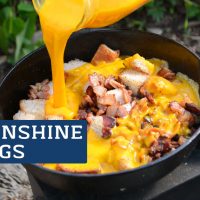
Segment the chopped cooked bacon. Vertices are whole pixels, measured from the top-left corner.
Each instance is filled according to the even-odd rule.
[[[111,94],[105,94],[105,95],[97,99],[98,103],[102,105],[108,106],[112,105],[116,103],[116,100],[115,95]]]
[[[130,103],[132,99],[131,95],[132,93],[132,91],[131,90],[127,90],[124,88],[122,88],[123,96],[125,104]]]
[[[103,61],[108,63],[111,62],[115,61],[119,56],[120,52],[119,51],[115,51],[111,49],[107,46],[105,44],[101,44],[97,50],[93,58],[92,59],[91,63],[94,65],[98,65],[99,63],[103,62]]]
[[[91,106],[95,105],[94,104],[93,100],[92,99],[89,95],[88,95],[84,96],[84,98],[85,102],[89,104]]]
[[[47,79],[41,82],[42,83],[37,83],[34,85],[30,85],[31,89],[30,88],[29,93],[28,95],[29,99],[33,100],[36,99],[48,99],[50,95],[50,86],[47,84],[49,84],[49,80]]]
[[[157,159],[161,157],[165,154],[171,151],[172,150],[177,148],[184,143],[185,143],[186,139],[184,136],[175,135],[174,137],[170,139],[165,136],[161,136],[157,139],[158,140],[152,143],[149,154],[152,158],[153,160]]]
[[[139,93],[142,97],[146,97],[150,103],[154,104],[155,102],[152,94],[150,93],[146,90],[145,91],[145,87],[142,86],[139,91]]]
[[[194,123],[194,119],[193,115],[182,107],[178,102],[174,101],[170,103],[169,106],[170,110],[176,114],[178,118],[179,121],[183,123],[193,124]]]
[[[105,113],[106,113],[107,109],[107,106],[106,106],[99,104],[98,107],[98,111],[96,113],[97,116],[102,115]]]
[[[183,107],[185,108],[185,104],[188,103],[192,103],[192,101],[188,95],[186,94],[184,94],[184,98],[179,104]]]
[[[92,86],[88,86],[86,90],[86,94],[90,96],[91,97],[95,96],[95,94],[93,90],[93,87]]]
[[[111,82],[113,82],[111,81],[116,79],[112,76],[109,76],[109,77],[105,79],[105,81],[104,86],[109,90],[115,88],[109,83]]]
[[[102,97],[100,96],[104,96],[107,90],[105,87],[101,86],[96,86],[92,88],[94,89],[93,90],[96,95]]]
[[[116,121],[115,118],[104,115],[105,116],[101,116],[103,117],[103,122],[102,137],[105,138],[109,138],[111,135],[111,129],[116,125]]]
[[[111,129],[115,126],[116,122],[115,118],[104,115],[102,116],[92,116],[91,119],[90,128],[97,134],[101,137],[103,138],[107,138],[111,136]]]
[[[170,103],[169,106],[170,110],[175,113],[179,115],[183,114],[185,110],[178,102],[174,101]]]
[[[87,114],[87,118],[86,119],[89,125],[90,124],[92,123],[93,114],[91,112]]]
[[[117,111],[116,116],[122,118],[128,115],[129,113],[129,111],[125,108],[127,107],[125,107],[122,105],[123,106],[119,106]]]
[[[166,68],[162,68],[157,74],[157,75],[162,77],[170,81],[172,81],[176,78],[176,74],[169,69],[165,67]]]
[[[122,118],[128,115],[132,108],[133,108],[135,104],[134,100],[132,103],[129,103],[121,105],[115,104],[108,107],[107,110],[106,115],[112,117],[118,117]]]
[[[87,113],[85,110],[81,110],[81,108],[78,112],[78,119],[82,120],[86,119],[88,114]]]
[[[104,85],[105,79],[102,75],[95,73],[91,74],[93,75],[89,75],[89,81],[91,86],[93,87],[101,85]]]
[[[122,84],[113,79],[111,79],[109,83],[112,87],[117,89],[118,88],[122,89],[125,88],[125,85]]]
[[[193,103],[186,103],[185,105],[185,109],[194,114],[195,114],[199,116],[200,114],[200,107],[199,107]]]
[[[115,117],[118,109],[119,107],[119,105],[115,104],[113,105],[112,105],[107,108],[106,115],[111,117]]]
[[[146,112],[148,109],[148,102],[147,98],[143,98],[141,99],[135,103],[131,110],[131,112],[132,114],[139,111],[140,112]]]

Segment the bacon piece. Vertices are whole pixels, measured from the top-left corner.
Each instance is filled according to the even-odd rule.
[[[123,96],[125,104],[130,103],[132,99],[131,95],[132,93],[132,91],[131,90],[127,90],[124,88],[122,88]]]
[[[115,104],[113,105],[112,105],[107,108],[106,115],[110,117],[115,117],[119,107],[119,105]]]
[[[170,103],[169,106],[170,110],[175,113],[179,115],[183,114],[185,109],[182,107],[181,107],[179,103],[175,101],[174,101]]]
[[[99,63],[103,62],[103,61],[108,63],[111,62],[115,61],[119,56],[120,52],[119,51],[115,51],[111,49],[107,46],[105,44],[101,44],[97,50],[93,58],[92,59],[91,63],[94,65],[98,65]]]
[[[47,79],[41,82],[42,83],[37,83],[34,85],[30,85],[31,89],[30,88],[29,93],[28,95],[29,99],[33,100],[36,99],[48,99],[50,95],[50,91],[49,80]]]
[[[134,102],[134,105],[131,110],[131,114],[134,114],[138,112],[146,112],[148,109],[148,102],[147,98],[141,98],[143,99],[138,100],[140,101]]]
[[[93,87],[93,90],[96,95],[101,97],[102,96],[106,93],[107,89],[105,87],[101,86],[97,86]]]
[[[90,124],[92,123],[93,116],[94,117],[92,112],[91,112],[87,114],[87,118],[86,119],[89,125]]]
[[[111,82],[113,82],[111,81],[116,79],[112,76],[109,76],[109,77],[105,79],[105,81],[104,86],[109,90],[115,88],[109,83]]]
[[[104,96],[97,99],[97,102],[102,105],[108,106],[112,105],[116,103],[116,100],[115,95],[111,94],[105,94]]]
[[[170,110],[176,114],[178,118],[179,121],[183,123],[189,123],[191,126],[194,122],[194,118],[191,113],[184,109],[178,102],[174,101],[170,103],[169,106]]]
[[[117,111],[116,116],[122,118],[128,115],[129,113],[129,111],[127,110],[125,106],[119,106]]]
[[[139,91],[139,93],[142,97],[146,97],[150,103],[155,104],[155,102],[152,94],[150,93],[146,90],[145,91],[145,87],[142,86]]]
[[[95,94],[93,90],[92,86],[88,86],[86,90],[86,94],[90,96],[91,97],[95,96]]]
[[[78,119],[83,120],[85,120],[87,117],[87,112],[85,110],[81,110],[81,108],[78,112]]]
[[[113,89],[113,88],[117,89],[121,89],[125,88],[125,85],[124,85],[116,80],[115,79],[113,76],[109,76],[109,77],[105,79],[105,81],[104,86],[108,89]]]
[[[125,88],[125,85],[122,84],[113,79],[111,79],[109,83],[113,88],[118,88],[122,89]]]
[[[167,68],[162,68],[157,74],[157,75],[162,77],[170,81],[172,81],[176,78],[176,74],[169,69]]]
[[[179,103],[181,106],[185,108],[185,104],[188,103],[192,103],[192,101],[186,93],[184,96],[184,99],[180,102]]]
[[[111,129],[116,125],[116,121],[115,118],[113,118],[105,115],[101,117],[103,117],[103,122],[102,137],[105,138],[109,138],[111,135]]]
[[[169,152],[173,149],[174,149],[181,145],[178,142],[170,140],[170,139],[164,136],[160,136],[157,141],[153,142],[153,143],[150,149],[149,155],[151,156],[153,160],[157,159],[161,157],[165,154]]]
[[[107,108],[108,107],[100,104],[98,106],[99,109],[96,114],[97,116],[102,115],[106,112]]]
[[[194,114],[198,115],[199,117],[200,113],[200,107],[199,107],[193,103],[185,103],[185,109]]]
[[[89,82],[92,87],[93,87],[101,85],[103,86],[105,81],[105,79],[102,75],[95,73],[91,74],[93,75],[89,75]]]
[[[91,117],[91,119],[90,128],[97,134],[101,137],[103,138],[107,138],[111,136],[111,130],[115,125],[116,123],[115,118],[110,117],[105,115],[101,116],[97,116]]]
[[[117,105],[117,104],[109,106],[107,110],[106,115],[112,117],[119,117],[121,118],[127,116],[135,104],[135,102],[131,102],[133,103],[129,103],[121,105]]]

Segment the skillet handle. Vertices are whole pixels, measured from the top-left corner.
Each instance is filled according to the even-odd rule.
[[[47,199],[44,194],[44,193],[41,188],[40,186],[30,172],[27,171],[28,177],[31,184],[32,191],[34,196],[34,200],[47,200]]]

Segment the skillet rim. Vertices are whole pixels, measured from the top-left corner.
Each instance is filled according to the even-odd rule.
[[[39,170],[46,171],[47,173],[64,176],[78,178],[90,178],[107,177],[119,175],[123,175],[131,173],[136,173],[145,169],[152,167],[153,165],[157,165],[162,162],[163,162],[173,156],[174,156],[187,147],[192,142],[200,137],[200,126],[185,143],[176,149],[172,151],[158,159],[139,167],[127,170],[122,171],[103,174],[80,174],[64,172],[53,170],[40,166],[36,164],[23,164],[24,166],[29,165],[34,168],[38,168]],[[111,33],[119,32],[123,31],[132,33],[135,32],[159,38],[163,40],[165,40],[181,47],[187,51],[195,57],[200,61],[200,57],[195,53],[183,44],[181,44],[181,43],[160,35],[153,33],[142,31],[131,29],[126,29],[104,28],[99,28],[97,29],[85,29],[78,32],[72,35],[71,38],[76,38],[80,34],[84,34],[96,32],[113,32]],[[42,49],[46,49],[44,45],[39,48],[33,51],[22,58],[11,68],[0,82],[0,89],[6,80],[13,72],[18,66],[28,58],[37,52],[41,51]]]

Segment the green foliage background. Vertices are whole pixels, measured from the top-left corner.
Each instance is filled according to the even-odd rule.
[[[16,62],[22,57],[31,51],[42,45],[42,39],[34,40],[34,35],[36,31],[40,29],[37,15],[34,9],[30,0],[0,0],[0,55],[5,54],[8,58],[8,62],[12,64]],[[164,19],[166,15],[174,15],[180,4],[184,7],[183,26],[183,30],[187,31],[189,20],[200,20],[200,6],[196,3],[190,0],[152,0],[149,4],[137,11],[131,16],[126,18],[123,22],[118,22],[117,26],[125,22],[126,27],[136,28],[140,29],[145,30],[147,21],[146,18],[150,19],[155,25],[160,23]],[[135,19],[135,15],[142,17],[136,18]]]
[[[43,42],[41,40],[33,41],[33,37],[35,32],[38,28],[38,20],[37,15],[33,7],[31,2],[24,1],[8,0],[0,0],[0,49],[4,55],[8,55],[8,63],[14,63],[18,60],[23,56],[40,46]]]

